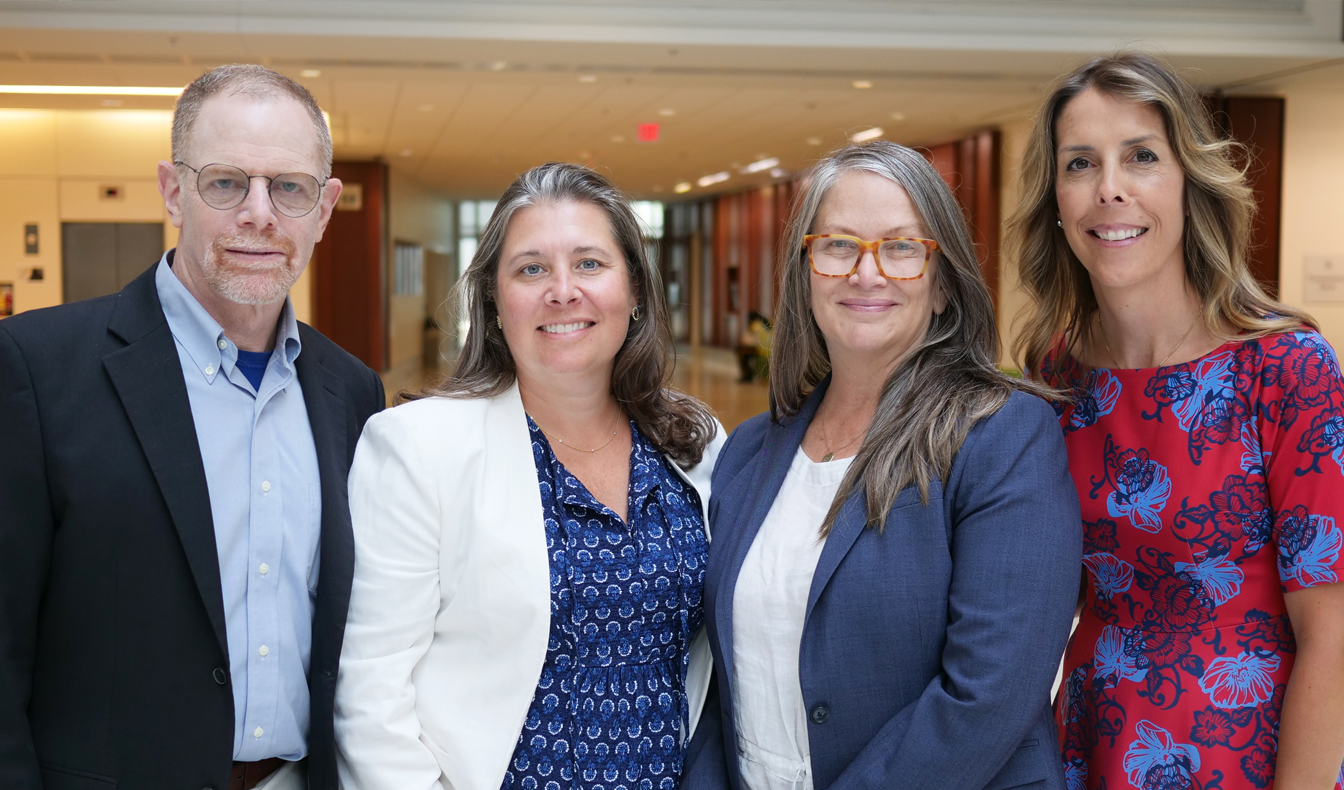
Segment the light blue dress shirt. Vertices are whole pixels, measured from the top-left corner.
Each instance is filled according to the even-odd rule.
[[[221,578],[234,702],[234,760],[252,761],[274,757],[296,760],[306,756],[310,703],[307,677],[311,652],[311,628],[317,583],[321,508],[318,461],[306,406],[294,364],[302,348],[291,302],[284,305],[274,351],[257,392],[236,365],[238,348],[171,271],[166,253],[156,272],[157,291],[181,360],[208,486]]]

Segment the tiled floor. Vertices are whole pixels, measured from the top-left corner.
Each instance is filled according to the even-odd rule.
[[[673,386],[702,400],[708,404],[728,431],[747,419],[768,409],[768,386],[763,382],[757,381],[747,384],[739,382],[740,371],[734,352],[728,349],[702,348],[694,353],[680,347],[672,380]],[[424,380],[424,373],[394,372],[383,375],[390,406],[397,391],[407,389],[416,390]]]

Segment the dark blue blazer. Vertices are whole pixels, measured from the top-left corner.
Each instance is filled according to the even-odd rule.
[[[974,790],[1016,787],[1065,788],[1049,694],[1070,629],[1080,581],[1082,538],[1079,507],[1060,428],[1050,405],[1033,396],[1016,391],[998,412],[973,426],[944,483],[933,483],[926,506],[914,486],[900,493],[881,530],[865,528],[866,496],[858,490],[846,502],[820,556],[811,585],[799,659],[815,790],[850,788]],[[737,427],[723,449],[714,472],[710,511],[713,539],[705,587],[706,620],[715,662],[716,687],[689,748],[682,787],[687,790],[728,786],[740,790],[733,711],[733,598],[742,563],[778,492],[826,387],[823,381],[798,415],[773,424],[764,413]]]

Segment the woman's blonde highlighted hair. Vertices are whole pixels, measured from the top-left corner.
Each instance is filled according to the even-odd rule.
[[[1213,336],[1229,339],[1238,334],[1247,339],[1317,325],[1307,314],[1270,298],[1251,275],[1247,262],[1255,198],[1233,156],[1242,146],[1219,135],[1200,95],[1166,63],[1143,53],[1124,53],[1096,58],[1060,80],[1042,106],[1026,149],[1021,170],[1022,200],[1008,223],[1008,257],[1018,262],[1021,286],[1033,300],[1013,349],[1026,375],[1040,380],[1042,361],[1064,332],[1070,350],[1085,336],[1097,304],[1089,276],[1056,225],[1057,125],[1067,102],[1088,90],[1156,108],[1163,117],[1169,142],[1185,175],[1185,203],[1188,214],[1184,234],[1185,277],[1199,296],[1204,326]]]

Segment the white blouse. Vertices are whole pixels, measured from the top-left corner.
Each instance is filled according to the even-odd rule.
[[[813,790],[805,707],[799,679],[800,646],[812,578],[825,542],[818,532],[853,458],[821,463],[812,462],[799,447],[784,482],[743,563],[734,592],[733,615],[733,690],[739,766],[743,786],[752,790]]]

